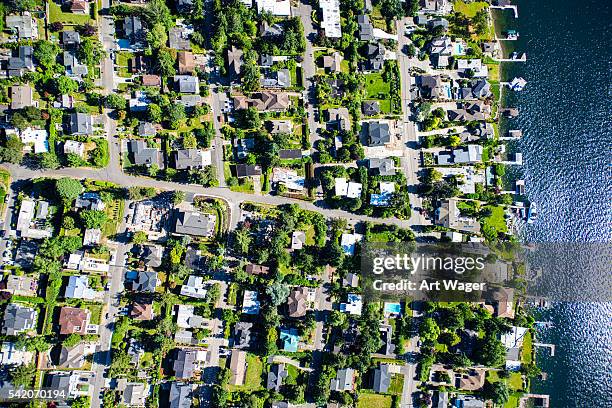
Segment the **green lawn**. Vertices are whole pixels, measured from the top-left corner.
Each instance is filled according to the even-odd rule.
[[[522,390],[523,383],[522,378],[520,372],[512,372],[509,377],[507,382],[508,386],[511,390]]]
[[[234,186],[230,186],[230,190],[235,192],[252,193],[254,192],[254,186],[252,181],[248,179],[241,179],[241,180],[238,185]]]
[[[391,408],[392,404],[392,397],[387,395],[376,394],[364,393],[360,393],[358,399],[357,408],[373,408],[371,407],[380,408]]]
[[[491,214],[488,216],[482,219],[481,225],[483,229],[487,226],[494,228],[498,232],[507,232],[507,227],[506,222],[504,216],[504,209],[499,206],[487,206],[484,210],[490,210]]]
[[[65,13],[61,10],[61,6],[54,2],[49,2],[49,20],[51,24],[58,21],[64,23],[69,24],[82,25],[86,23],[95,24],[95,22],[90,18],[90,14],[83,14]]]
[[[390,85],[384,81],[381,73],[369,73],[365,75],[366,99],[388,99],[390,91]]]
[[[504,404],[503,408],[517,408],[519,405],[519,400],[522,394],[518,393],[512,393],[514,394],[510,394],[508,401]]]
[[[484,2],[475,2],[467,3],[461,0],[459,0],[454,2],[454,10],[459,13],[461,13],[470,18],[474,17],[479,11],[488,7],[488,3]]]
[[[401,395],[403,388],[404,379],[403,375],[395,374],[397,375],[393,375],[388,391],[389,394],[397,395]]]
[[[523,341],[523,347],[521,351],[521,362],[524,364],[528,364],[532,363],[533,341],[531,332],[528,331],[525,335]]]

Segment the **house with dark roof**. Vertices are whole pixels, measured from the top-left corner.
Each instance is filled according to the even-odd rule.
[[[280,159],[284,160],[297,159],[301,159],[302,157],[302,150],[300,149],[280,149],[278,153]]]
[[[77,47],[80,43],[81,42],[80,35],[77,31],[71,30],[61,31],[61,40],[63,45],[65,49]]]
[[[238,82],[240,77],[242,64],[243,64],[243,51],[233,46],[227,50],[227,56],[230,78],[234,82]]]
[[[151,137],[156,135],[157,131],[155,127],[152,123],[148,122],[140,122],[140,123],[138,127],[138,135],[142,137]]]
[[[131,161],[136,165],[143,165],[148,167],[155,164],[161,169],[164,167],[163,163],[162,152],[158,148],[152,147],[148,147],[146,140],[130,140],[128,143],[128,149]]]
[[[381,364],[379,368],[375,369],[374,376],[373,388],[375,392],[380,393],[387,393],[391,382],[391,374],[389,370],[389,364]]]
[[[390,142],[391,140],[390,132],[388,123],[380,122],[367,122],[367,133],[369,144],[369,146],[383,146]]]
[[[282,385],[283,381],[289,374],[285,367],[285,363],[281,363],[277,364],[274,364],[271,368],[267,375],[266,389],[271,390],[275,390],[273,391],[279,392]]]
[[[147,272],[143,271],[139,271],[136,280],[133,285],[133,290],[139,292],[155,292],[156,288],[159,284],[159,280],[156,272],[147,271]]]
[[[379,43],[369,43],[365,49],[365,53],[366,61],[362,65],[362,69],[368,71],[379,71],[383,69],[384,63],[385,49],[383,45]]]
[[[140,17],[134,15],[126,16],[123,21],[124,32],[125,38],[129,40],[130,44],[135,46],[140,45],[144,39],[145,33]]]
[[[395,167],[395,161],[391,158],[370,158],[368,161],[368,166],[373,175],[392,176],[396,174]]]
[[[176,378],[183,379],[189,379],[193,377],[195,372],[197,369],[197,351],[192,349],[177,349],[173,364],[173,368]]]
[[[215,230],[216,216],[212,214],[193,211],[188,212],[186,211],[176,210],[174,214],[174,227],[173,232],[176,234],[206,237],[210,237],[214,235]]]
[[[240,178],[254,176],[261,176],[262,174],[261,166],[257,165],[237,164],[235,167],[236,177]]]
[[[173,381],[171,385],[169,397],[169,408],[191,408],[193,390],[191,384]]]
[[[422,97],[429,99],[436,99],[445,97],[442,80],[440,76],[424,75],[417,77],[417,82],[420,86]]]
[[[381,113],[379,101],[363,101],[362,104],[362,113],[366,116],[375,116],[380,114]]]
[[[381,334],[381,339],[383,344],[378,352],[387,356],[394,356],[395,346],[392,341],[393,335],[393,326],[386,324],[381,324],[379,330]]]
[[[84,365],[85,361],[85,343],[78,343],[77,345],[70,347],[62,346],[59,353],[58,360],[58,366],[62,368],[76,369],[80,368]]]
[[[69,130],[71,134],[80,135],[93,135],[93,119],[91,115],[84,113],[75,112],[70,115]]]
[[[186,149],[178,150],[173,152],[173,158],[176,170],[198,169],[211,164],[209,159],[210,153],[206,154],[201,150],[193,148],[194,149]]]
[[[59,317],[60,334],[64,334],[68,335],[74,333],[83,335],[87,334],[87,327],[90,321],[91,313],[88,309],[83,309],[72,307],[61,307]]]
[[[254,275],[267,275],[269,272],[270,268],[266,266],[254,264],[249,264],[245,266],[246,273]]]
[[[26,84],[27,85],[14,85],[10,87],[11,91],[11,109],[14,110],[22,109],[26,107],[33,106],[34,102],[33,97],[33,91],[32,87]]]
[[[19,46],[17,49],[16,55],[10,57],[7,66],[8,76],[10,77],[23,76],[26,72],[34,70],[33,57],[33,51],[34,51],[32,46]]]
[[[7,304],[4,314],[4,317],[2,327],[2,334],[7,335],[15,335],[32,330],[35,330],[38,316],[37,310],[14,303]]]

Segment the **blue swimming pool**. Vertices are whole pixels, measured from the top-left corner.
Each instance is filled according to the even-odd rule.
[[[401,307],[400,303],[392,303],[386,302],[384,308],[385,313],[394,314],[401,314]]]

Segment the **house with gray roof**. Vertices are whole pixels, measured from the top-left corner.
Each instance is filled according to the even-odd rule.
[[[390,385],[391,379],[391,374],[389,370],[389,364],[381,364],[379,368],[375,369],[374,376],[373,388],[375,392],[380,393],[387,393]]]
[[[79,343],[72,347],[62,346],[59,353],[58,360],[58,367],[65,368],[76,369],[80,368],[84,365],[85,361],[85,343]]]
[[[260,79],[260,83],[262,87],[277,88],[286,88],[291,86],[291,77],[289,69],[280,69],[276,71],[272,71],[268,72]]]
[[[251,341],[251,330],[254,323],[246,322],[236,322],[234,329],[234,348],[249,348]]]
[[[174,78],[175,87],[176,91],[182,93],[195,94],[199,94],[199,81],[197,76],[187,75],[175,75]]]
[[[228,49],[227,54],[228,63],[230,78],[233,82],[238,82],[240,77],[242,64],[243,64],[243,51],[233,45],[232,48]]]
[[[7,70],[8,76],[11,77],[21,76],[27,72],[34,70],[33,57],[33,46],[19,46],[17,49],[16,54],[10,57],[8,61]]]
[[[131,45],[141,45],[145,35],[141,19],[135,15],[127,16],[123,20],[124,26],[124,30],[125,38],[129,40]]]
[[[375,147],[376,146],[383,146],[390,142],[391,140],[389,125],[388,123],[376,122],[367,122],[367,134],[369,142],[369,146]]]
[[[152,123],[148,122],[140,122],[139,126],[138,127],[138,135],[142,137],[148,137],[155,136],[157,132],[156,128],[155,127]]]
[[[19,40],[32,40],[38,38],[38,32],[36,22],[28,11],[22,14],[24,15],[6,15],[6,22],[5,26],[7,30],[16,34]]]
[[[152,164],[156,164],[160,169],[164,167],[163,164],[162,154],[160,150],[156,148],[147,146],[147,142],[143,140],[130,140],[128,143],[128,148],[131,158],[130,158],[135,165],[143,165],[148,167],[152,165]]]
[[[133,286],[133,290],[140,292],[154,292],[159,283],[159,280],[156,272],[149,272],[139,271],[137,277],[137,278]]]
[[[279,364],[274,364],[268,373],[267,377],[266,388],[269,390],[273,390],[279,392],[283,382],[284,378],[288,377],[289,373],[285,368],[284,362]]]
[[[366,48],[365,53],[366,61],[362,65],[362,69],[368,71],[379,71],[383,69],[384,63],[385,49],[383,45],[379,43],[369,43]]]
[[[205,163],[203,151],[194,148],[192,149],[186,149],[178,150],[173,152],[173,156],[175,167],[178,170],[196,169],[204,167]]]
[[[124,405],[135,407],[144,407],[149,394],[150,388],[149,384],[146,384],[138,382],[128,383],[123,387],[122,397],[121,399]]]
[[[14,303],[7,304],[4,314],[4,318],[2,326],[2,334],[9,335],[15,335],[32,330],[36,328],[38,314],[37,310]]]
[[[210,237],[214,235],[215,229],[216,216],[209,213],[202,213],[194,211],[186,211],[176,210],[174,216],[174,233],[176,234],[197,236],[204,237]]]
[[[77,47],[80,43],[81,42],[80,35],[77,31],[71,30],[61,31],[61,40],[63,45],[65,49]]]
[[[240,178],[254,176],[261,176],[262,174],[261,166],[257,165],[237,164],[236,166],[235,164],[236,177]]]
[[[357,23],[359,27],[359,41],[370,41],[374,39],[373,30],[374,28],[367,14],[357,16]]]
[[[170,48],[181,50],[191,50],[191,46],[189,38],[189,34],[188,30],[184,27],[175,26],[170,29],[168,34],[169,44]]]
[[[162,263],[163,253],[163,247],[158,245],[142,245],[136,250],[137,254],[144,263],[146,267],[151,268],[155,268],[160,267]]]
[[[93,119],[91,115],[85,113],[75,112],[70,115],[69,130],[71,134],[80,135],[93,135]]]
[[[76,56],[76,52],[71,50],[66,50],[63,54],[63,64],[66,70],[66,74],[71,77],[78,80],[80,78],[88,74],[88,68],[86,65],[79,63],[79,62]]]
[[[343,369],[337,370],[336,377],[330,380],[330,389],[333,391],[343,392],[348,391],[348,392],[353,391],[354,385],[355,371],[351,368],[347,368]]]
[[[381,113],[379,101],[363,101],[362,104],[362,113],[366,116],[375,116],[380,114]]]
[[[175,377],[181,379],[189,379],[193,377],[195,372],[197,368],[197,351],[190,349],[178,349],[173,364],[173,369],[175,373]]]
[[[391,158],[372,158],[368,160],[368,166],[371,172],[375,175],[388,176],[392,176],[396,174],[395,167],[395,161]]]
[[[169,408],[191,408],[192,396],[192,385],[190,384],[179,382],[172,382],[171,385],[169,399]]]

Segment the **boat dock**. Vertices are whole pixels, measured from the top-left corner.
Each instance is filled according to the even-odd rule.
[[[542,408],[550,408],[550,396],[546,394],[533,394],[529,393],[522,396],[519,401],[519,408],[524,408],[528,406],[536,406]],[[528,405],[528,401],[531,399],[535,400],[534,401],[534,405]]]
[[[512,10],[514,15],[514,18],[518,18],[518,7],[515,5],[505,5],[501,6],[490,6],[491,9],[508,10]]]
[[[516,55],[518,56],[507,58],[492,58],[497,62],[526,62],[527,60],[526,52],[519,55],[521,56]]]
[[[534,346],[539,347],[549,348],[550,350],[550,356],[553,357],[554,357],[555,353],[555,346],[554,344],[542,343],[533,343]]]
[[[521,138],[522,136],[522,131],[520,130],[509,130],[507,136],[503,136],[499,137],[499,140],[504,140],[508,141],[513,140],[517,140]]]
[[[539,327],[546,328],[550,328],[554,327],[552,322],[548,321],[546,322],[540,321],[536,321],[535,324]]]

